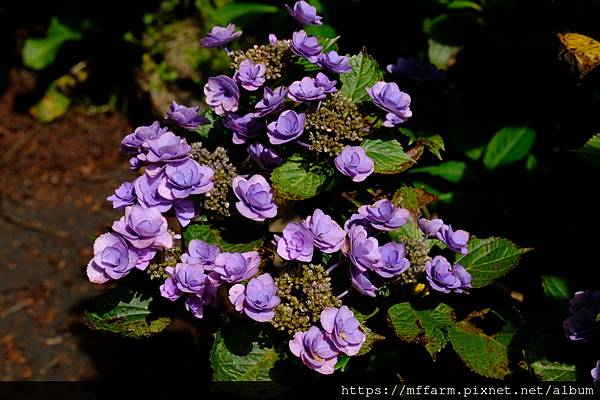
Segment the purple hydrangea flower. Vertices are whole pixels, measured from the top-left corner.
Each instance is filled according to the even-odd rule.
[[[386,117],[387,121],[383,125],[390,127],[394,125],[405,121],[412,116],[412,112],[410,109],[411,97],[399,89],[397,84],[393,82],[387,83],[379,80],[373,87],[366,89],[374,104],[389,113]]]
[[[185,296],[185,303],[186,309],[192,313],[197,318],[202,318],[204,306],[214,303],[216,299],[218,284],[212,280],[205,272],[202,266],[198,264],[194,264],[178,263],[175,268],[169,266],[164,270],[171,275],[160,287],[161,296],[173,301],[177,300],[180,296]]]
[[[238,283],[252,277],[257,274],[260,262],[260,257],[257,251],[249,251],[251,252],[237,253],[232,253],[226,252],[218,254],[215,259],[215,263],[212,271],[210,275],[215,281],[229,283]]]
[[[263,117],[274,112],[278,111],[282,106],[286,98],[288,93],[288,89],[283,86],[280,86],[273,90],[268,87],[264,88],[263,98],[256,104],[255,108],[256,112],[255,115],[258,117]]]
[[[181,257],[181,262],[188,264],[199,264],[206,270],[212,270],[216,257],[221,252],[218,246],[209,244],[201,240],[193,239],[188,243],[188,252],[183,254]]]
[[[171,132],[167,132],[155,139],[147,140],[143,147],[148,150],[146,155],[142,154],[138,155],[138,159],[151,163],[165,163],[182,161],[188,158],[191,148],[185,139],[178,136]]]
[[[324,332],[315,326],[311,326],[306,332],[296,332],[292,340],[289,341],[289,347],[291,352],[296,356],[300,358],[304,365],[322,374],[328,375],[334,373],[337,360],[338,352],[331,341]]]
[[[317,36],[308,36],[304,30],[299,30],[301,31],[294,32],[292,36],[291,47],[293,52],[298,55],[307,58],[310,62],[314,63],[318,61],[318,57],[321,53],[322,47],[319,43]]]
[[[353,265],[350,268],[350,273],[351,277],[352,287],[360,293],[367,296],[371,297],[375,297],[378,290],[378,288],[374,286],[368,278],[366,271],[362,271],[358,268]]]
[[[350,218],[345,222],[344,227],[344,231],[348,232],[352,226],[359,225],[365,227],[365,229],[372,229],[372,226],[362,215],[355,213],[350,216]]]
[[[175,280],[171,277],[166,279],[164,283],[160,287],[160,292],[161,296],[171,301],[174,301],[180,298],[183,294],[178,288]],[[173,267],[167,267],[172,271]]]
[[[173,245],[173,240],[171,235],[167,230],[167,222],[160,212],[157,208],[145,208],[139,205],[136,205],[125,208],[125,215],[119,220],[114,222],[112,226],[113,230],[121,235],[134,247],[138,249],[153,248],[171,248]]]
[[[99,236],[94,243],[94,256],[87,266],[87,275],[90,282],[102,284],[112,279],[120,279],[126,275],[135,267],[138,262],[138,253],[133,249],[129,248],[126,242],[119,236],[112,233],[106,233]]]
[[[294,19],[303,25],[307,25],[318,26],[322,25],[322,17],[317,15],[316,8],[304,1],[301,0],[296,2],[292,8],[285,4],[286,9]]]
[[[422,64],[413,59],[407,59],[399,57],[395,64],[391,64],[387,65],[386,70],[390,73],[398,75],[400,79],[413,79],[411,80],[430,82],[436,84],[443,84],[445,80],[444,72],[442,70],[438,70],[433,64]]]
[[[280,114],[277,120],[268,124],[267,129],[267,133],[271,144],[281,144],[289,142],[296,139],[301,136],[304,131],[306,120],[306,114],[302,113],[297,113],[292,110],[287,110]]]
[[[134,182],[134,187],[136,196],[138,203],[146,208],[157,208],[162,214],[172,208],[173,202],[162,197],[158,192],[158,188],[164,176],[164,169],[161,168],[156,175],[152,176],[147,171],[136,179]]]
[[[420,218],[419,221],[419,226],[425,235],[425,237],[436,236],[436,235],[444,225],[443,220],[436,218],[429,220],[424,218]]]
[[[337,92],[337,88],[336,87],[337,81],[335,80],[331,80],[324,74],[320,72],[319,72],[314,79],[314,82],[317,87],[323,89],[324,93],[328,94]]]
[[[183,227],[187,226],[189,223],[196,215],[194,204],[192,199],[188,197],[189,198],[179,199],[173,203],[173,208],[175,215],[179,222]]]
[[[594,381],[596,382],[600,382],[600,361],[599,359],[596,363],[595,367],[591,370],[591,375]]]
[[[344,243],[346,235],[345,231],[329,216],[324,213],[320,209],[316,209],[311,216],[307,216],[305,223],[312,234],[315,246],[324,253],[333,253],[340,250]]]
[[[222,115],[228,112],[233,112],[237,111],[239,105],[240,91],[235,81],[229,77],[224,75],[221,75],[209,78],[207,83],[204,87],[204,92],[206,96],[206,103],[213,108],[217,115]]]
[[[201,39],[201,43],[203,47],[207,48],[211,48],[225,46],[242,35],[242,31],[235,31],[236,25],[230,23],[227,27],[215,26],[212,29],[206,36]]]
[[[456,263],[453,267],[444,256],[437,256],[432,260],[428,260],[425,266],[427,278],[431,286],[434,290],[446,293],[453,291],[461,294],[471,287],[471,275],[460,265]]]
[[[569,300],[569,311],[574,314],[578,309],[587,308],[593,310],[600,310],[600,290],[587,290],[585,291],[581,291],[575,292],[573,298]]]
[[[194,264],[178,263],[174,269],[170,268],[167,272],[170,272],[175,285],[180,292],[190,294],[203,294],[206,286],[210,284],[208,276],[205,272],[204,268],[199,264]]]
[[[334,162],[337,169],[343,174],[352,178],[352,181],[357,182],[363,182],[368,176],[374,172],[374,163],[372,159],[368,157],[365,150],[360,146],[345,146],[341,153],[336,157]]]
[[[327,69],[332,72],[337,73],[344,73],[351,72],[352,68],[349,63],[349,56],[341,56],[334,50],[330,51],[319,56],[318,62],[320,66]]]
[[[273,319],[275,315],[274,308],[278,306],[281,301],[277,294],[277,288],[273,279],[269,274],[266,273],[251,279],[245,288],[242,284],[237,284],[231,287],[229,291],[229,299],[237,311],[243,312],[252,319],[258,322],[267,322]]]
[[[245,59],[240,64],[238,69],[234,75],[234,79],[240,83],[243,88],[249,91],[254,91],[259,89],[265,82],[266,66],[261,63],[254,64],[250,59]]]
[[[117,209],[122,208],[133,205],[136,201],[136,197],[133,183],[126,181],[121,184],[115,191],[113,195],[106,198],[113,203],[113,208]]]
[[[377,200],[373,205],[363,205],[358,209],[358,213],[368,221],[375,229],[389,231],[396,229],[406,224],[410,217],[409,211],[403,208],[396,207],[387,199]]]
[[[235,194],[239,201],[236,204],[236,208],[243,216],[256,221],[263,221],[267,218],[274,218],[277,214],[277,207],[274,202],[272,190],[265,178],[260,175],[254,175],[248,179],[238,176],[234,178],[232,184]]]
[[[214,185],[212,180],[215,172],[210,168],[206,166],[201,166],[194,160],[188,159],[178,163],[167,164],[164,171],[164,175],[158,186],[158,192],[164,199],[171,200],[183,199],[194,194],[201,194],[206,193],[213,189]]]
[[[596,322],[596,313],[591,310],[586,308],[582,308],[569,317],[565,319],[563,326],[566,336],[572,341],[586,340],[593,336],[597,331],[598,324]]]
[[[168,128],[161,128],[160,123],[157,121],[148,126],[141,126],[136,128],[134,132],[127,135],[122,141],[121,146],[124,151],[129,154],[136,154],[141,151],[143,144],[150,140],[154,140],[168,132]]]
[[[320,321],[324,330],[337,350],[349,356],[354,356],[359,352],[366,338],[361,326],[351,310],[346,306],[341,306],[340,309],[331,307],[325,308],[320,315]]]
[[[244,144],[248,139],[256,137],[264,127],[263,122],[257,118],[254,113],[248,113],[242,116],[240,116],[234,113],[227,113],[223,125],[234,132],[232,140],[234,144]]]
[[[181,105],[174,101],[173,100],[166,114],[166,119],[171,123],[184,129],[191,130],[197,129],[200,125],[204,125],[211,122],[203,116],[199,115],[199,106],[188,107]]]
[[[306,102],[325,98],[325,91],[323,87],[318,86],[314,79],[305,76],[302,80],[293,82],[290,86],[289,89],[288,97],[293,100],[297,102]]]
[[[275,168],[280,165],[283,161],[281,157],[276,153],[274,149],[264,146],[260,143],[255,143],[248,146],[248,153],[250,157],[259,167],[265,170],[271,170]]]
[[[354,266],[361,271],[371,270],[375,271],[381,267],[381,255],[377,239],[373,237],[369,237],[365,228],[359,225],[353,225],[348,232],[348,245],[347,254]]]
[[[208,297],[196,295],[187,295],[185,299],[185,306],[186,310],[190,311],[194,317],[201,319],[203,317],[204,305],[212,304],[216,295],[216,288],[213,286],[207,286],[207,289],[211,289],[214,293],[209,294],[212,297]]]
[[[390,242],[380,247],[381,259],[381,267],[375,270],[377,274],[385,278],[391,278],[406,271],[410,266],[410,262],[406,257],[405,246],[401,243]]]
[[[277,244],[277,254],[286,260],[296,260],[306,262],[311,262],[314,250],[313,235],[304,222],[290,222],[283,230],[283,237],[276,236]]]
[[[453,231],[450,225],[443,225],[441,229],[437,232],[436,237],[447,245],[450,250],[463,254],[468,254],[468,249],[469,233],[463,230]]]

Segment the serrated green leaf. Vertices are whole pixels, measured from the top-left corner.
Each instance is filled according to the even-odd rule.
[[[460,182],[463,178],[467,169],[466,163],[458,161],[447,161],[437,165],[415,168],[411,169],[409,173],[427,173],[431,175],[440,177],[450,182],[456,183]]]
[[[35,70],[41,70],[53,63],[61,47],[65,42],[72,41],[79,41],[82,37],[81,32],[77,31],[62,23],[55,17],[53,17],[48,28],[46,37],[42,38],[27,38],[24,43],[22,55],[24,65]]]
[[[518,264],[521,255],[529,252],[532,248],[521,248],[506,239],[495,237],[483,239],[472,237],[468,244],[469,253],[467,255],[457,254],[456,258],[456,262],[462,265],[472,276],[472,287],[477,288],[490,284],[493,280],[506,274]]]
[[[300,155],[293,155],[285,162],[273,170],[271,174],[271,178],[272,186],[277,195],[283,198],[293,200],[303,200],[314,196],[325,189],[334,173],[333,169],[330,164],[325,164],[310,162]]]
[[[405,153],[401,144],[396,139],[365,139],[361,145],[365,150],[368,156],[373,160],[375,173],[386,174],[393,174],[402,172],[414,164],[415,162],[409,155]]]
[[[552,275],[542,275],[542,286],[546,297],[554,300],[563,301],[567,301],[571,296],[567,279],[564,277]]]
[[[366,336],[365,342],[363,344],[360,350],[356,355],[361,356],[369,353],[377,343],[385,339],[385,337],[373,331],[369,328],[363,325],[364,332]]]
[[[419,310],[415,310],[409,302],[395,304],[388,309],[388,320],[394,331],[401,340],[414,343],[419,342],[424,344],[427,351],[435,359],[436,354],[444,348],[448,341],[447,330],[454,325],[454,313],[451,307],[443,303],[439,304],[435,309]]]
[[[582,148],[578,150],[580,156],[597,167],[600,167],[600,133],[595,135],[587,141]]]
[[[531,368],[537,377],[543,381],[575,381],[577,378],[577,373],[576,366],[557,362],[555,362],[544,359],[536,361],[530,365]]]
[[[364,52],[360,53],[351,57],[349,62],[352,69],[350,72],[340,75],[340,80],[342,83],[340,93],[351,99],[355,103],[359,103],[369,99],[369,96],[365,89],[374,85],[373,84],[382,79],[383,75],[376,60]]]
[[[137,338],[148,337],[163,331],[171,322],[171,318],[156,315],[150,310],[153,300],[151,296],[123,288],[114,288],[109,290],[94,300],[90,307],[85,313],[86,324],[93,329],[118,334],[126,337]]]
[[[185,228],[184,235],[184,241],[187,245],[193,239],[201,240],[207,243],[219,246],[222,251],[227,252],[245,252],[255,250],[263,245],[264,241],[262,237],[252,240],[240,241],[226,240],[222,237],[225,232],[222,234],[220,230],[208,224],[194,223]],[[233,233],[252,233],[252,230],[245,229],[242,231],[239,226]],[[241,236],[240,239],[248,239],[247,236]]]
[[[420,209],[429,204],[437,200],[437,196],[433,195],[422,188],[411,187],[407,186],[403,186],[395,192],[392,198],[392,203],[399,206],[407,209],[416,217],[420,215]]]
[[[528,127],[524,126],[520,127],[504,127],[494,135],[486,147],[483,159],[483,163],[486,168],[492,170],[504,165],[506,165],[524,159],[529,153],[532,147],[536,137],[535,131]]]

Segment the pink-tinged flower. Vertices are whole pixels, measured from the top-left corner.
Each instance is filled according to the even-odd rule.
[[[229,291],[229,299],[237,311],[243,312],[252,319],[258,322],[267,322],[273,319],[275,315],[274,308],[278,306],[281,301],[277,294],[277,288],[273,279],[269,274],[266,273],[251,279],[245,287],[241,284],[237,284],[231,287]]]
[[[133,183],[126,181],[121,184],[115,191],[113,195],[106,198],[113,203],[113,208],[117,209],[122,208],[133,205],[136,201],[136,197]]]
[[[235,31],[236,25],[230,23],[227,27],[215,26],[212,29],[205,37],[201,39],[201,43],[203,47],[207,48],[211,48],[225,46],[242,35],[242,31]]]
[[[377,200],[373,205],[363,205],[358,209],[358,213],[368,221],[375,229],[389,231],[396,229],[406,224],[410,217],[409,211],[403,208],[396,207],[387,199]]]
[[[322,17],[317,15],[316,7],[310,5],[305,1],[301,0],[296,2],[292,8],[285,4],[286,9],[294,19],[303,25],[309,25],[318,26],[322,25]]]
[[[171,124],[184,129],[193,130],[197,128],[201,125],[209,124],[211,122],[206,117],[199,115],[199,106],[188,107],[181,105],[174,101],[173,100],[165,116],[166,120]]]
[[[316,100],[324,99],[326,96],[324,87],[319,86],[317,82],[312,78],[308,77],[304,77],[299,81],[295,81],[289,86],[289,90],[288,97],[293,100],[297,102],[308,102]]]
[[[346,146],[338,156],[336,157],[334,162],[337,169],[343,174],[352,178],[352,181],[357,182],[363,182],[368,176],[374,172],[374,163],[372,159],[368,157],[365,150],[360,146]]]
[[[276,236],[277,244],[277,254],[286,260],[296,260],[306,262],[310,262],[312,259],[314,248],[313,235],[304,222],[290,222],[283,230],[283,237]]]
[[[393,82],[389,83],[381,81],[376,83],[370,88],[366,89],[374,104],[378,107],[388,112],[384,126],[391,127],[399,123],[405,122],[408,118],[412,116],[412,112],[410,109],[411,100],[410,96],[399,89],[397,84]]]
[[[338,352],[331,341],[324,332],[315,326],[311,326],[306,332],[297,332],[289,343],[290,351],[296,356],[300,358],[304,365],[322,374],[328,375],[334,373],[337,360]]]
[[[471,275],[465,268],[458,264],[452,266],[444,256],[436,256],[431,260],[427,261],[425,267],[426,276],[431,286],[434,290],[446,293],[453,291],[457,293],[462,293],[471,288]]]
[[[320,315],[320,321],[324,330],[337,350],[349,356],[354,356],[359,352],[366,338],[361,326],[351,310],[346,305],[339,308],[328,307],[323,310]]]
[[[168,228],[166,219],[162,216],[160,211],[156,208],[145,208],[138,205],[126,207],[124,216],[120,220],[113,222],[112,229],[128,241],[134,247],[140,249],[150,248],[149,247],[158,249],[165,248],[171,248],[173,245],[173,240],[167,229]]]
[[[94,243],[94,256],[87,266],[87,276],[91,283],[104,283],[112,279],[119,279],[125,276],[135,267],[138,262],[138,253],[133,249],[129,247],[125,241],[119,236],[112,233],[106,233],[99,236]]]
[[[206,96],[206,103],[213,108],[217,115],[222,115],[228,112],[233,112],[237,111],[239,105],[240,91],[235,81],[229,77],[224,75],[221,75],[209,78],[207,83],[204,87],[204,92]]]
[[[322,47],[319,43],[317,36],[308,36],[304,30],[300,30],[292,34],[291,48],[294,53],[300,56],[307,58],[310,62],[314,63],[318,61],[318,57],[321,53]]]
[[[381,267],[381,255],[377,239],[373,237],[369,237],[365,228],[359,225],[353,225],[348,232],[348,246],[346,252],[352,263],[356,268],[363,272],[369,270],[375,271]]]
[[[216,257],[221,252],[218,246],[209,244],[201,240],[193,239],[188,243],[188,252],[181,255],[182,262],[188,264],[199,264],[206,270],[212,270]]]
[[[286,143],[296,139],[303,134],[306,120],[306,114],[302,113],[297,113],[292,110],[287,110],[280,114],[277,120],[268,124],[267,129],[267,133],[271,144],[277,144],[275,145]]]
[[[213,280],[225,283],[238,283],[252,277],[257,274],[260,262],[260,257],[257,251],[249,251],[251,252],[237,253],[230,253],[226,252],[218,254],[215,259],[215,263],[212,271],[210,275]]]
[[[374,271],[383,278],[391,278],[406,271],[410,266],[410,262],[406,257],[405,246],[401,243],[390,242],[380,247],[381,259],[382,262],[380,267]]]
[[[437,232],[436,237],[441,241],[445,243],[451,251],[457,252],[463,254],[468,254],[469,233],[463,230],[453,231],[451,225],[443,225],[441,229]]]
[[[305,223],[312,234],[315,246],[324,253],[333,253],[339,251],[342,247],[345,241],[346,233],[332,218],[324,213],[321,209],[316,209],[311,216],[307,216]]]
[[[249,91],[254,91],[259,89],[265,82],[266,66],[261,63],[254,64],[250,59],[245,59],[240,64],[238,69],[234,75],[234,79],[245,89]]]
[[[277,214],[277,207],[274,202],[272,190],[265,178],[260,175],[254,175],[248,179],[238,176],[234,178],[232,184],[235,194],[239,201],[235,203],[237,209],[244,217],[257,221],[263,221],[267,218],[274,218]]]

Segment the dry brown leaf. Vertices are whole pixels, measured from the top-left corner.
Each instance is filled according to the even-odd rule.
[[[600,42],[582,34],[574,33],[567,33],[563,34],[559,33],[558,36],[561,43],[561,48],[559,53],[559,57],[565,60],[569,65],[574,74],[578,74],[580,80],[600,64]]]

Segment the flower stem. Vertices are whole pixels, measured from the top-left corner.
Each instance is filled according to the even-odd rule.
[[[340,299],[347,295],[349,293],[350,289],[348,289],[346,290],[337,296],[335,297],[338,299]]]

